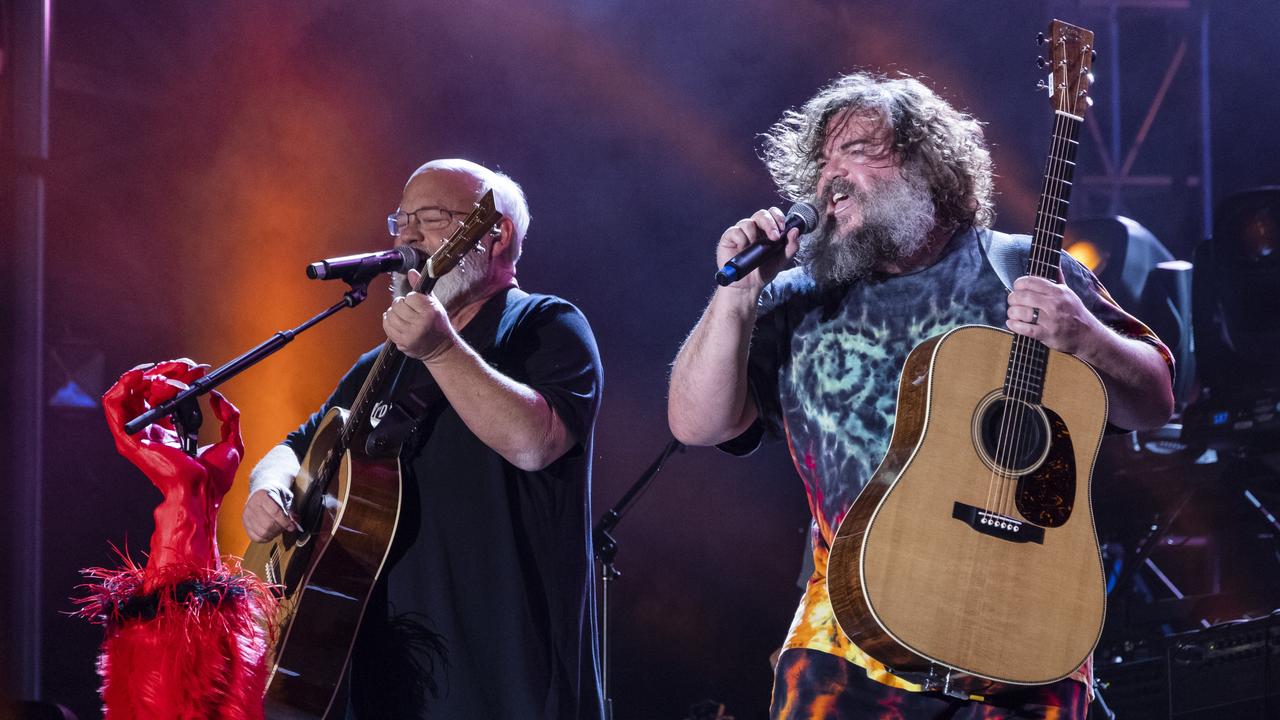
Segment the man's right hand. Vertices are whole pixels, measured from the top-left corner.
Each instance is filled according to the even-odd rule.
[[[255,542],[266,542],[276,537],[286,530],[296,531],[300,529],[296,521],[285,510],[284,506],[288,501],[278,497],[276,492],[268,489],[260,489],[253,493],[246,503],[242,518],[244,526],[251,540]]]
[[[717,249],[717,268],[721,267],[736,255],[762,238],[777,241],[785,224],[785,216],[779,208],[771,207],[756,212],[749,218],[743,219],[727,229],[720,238]],[[768,258],[756,269],[738,281],[722,289],[747,293],[754,302],[765,286],[775,277],[798,250],[800,230],[796,229],[788,235],[785,253]]]

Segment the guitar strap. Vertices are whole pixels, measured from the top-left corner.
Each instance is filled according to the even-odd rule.
[[[1027,274],[1030,243],[1030,237],[1023,235],[1012,235],[985,228],[977,229],[980,247],[988,262],[997,274],[1007,290],[1011,290],[1014,282],[1017,278]]]
[[[395,378],[387,386],[378,399],[382,409],[377,425],[366,437],[366,453],[377,456],[402,448],[412,435],[431,425],[447,403],[443,393],[431,375],[421,363],[407,359],[397,370]],[[463,339],[478,353],[487,360],[491,350],[506,339],[497,337],[498,327],[508,302],[529,295],[519,288],[511,288],[494,295],[460,333]]]

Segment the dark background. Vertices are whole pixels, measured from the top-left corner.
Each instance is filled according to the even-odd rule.
[[[1035,35],[1055,16],[1099,31],[1093,132],[1083,133],[1078,174],[1099,177],[1112,126],[1108,2],[834,1],[513,0],[506,2],[142,2],[70,0],[54,3],[51,157],[47,164],[46,329],[49,396],[73,375],[92,397],[133,364],[186,355],[215,365],[335,301],[340,288],[308,282],[301,271],[310,260],[387,246],[382,218],[395,207],[407,174],[428,158],[464,157],[510,173],[527,191],[533,219],[518,277],[525,289],[556,293],[578,304],[593,324],[605,363],[605,401],[598,427],[594,501],[597,516],[613,503],[668,441],[664,399],[669,362],[711,293],[714,243],[726,226],[777,200],[757,156],[757,134],[835,75],[858,67],[921,76],[949,100],[984,120],[996,163],[998,228],[1016,233],[1030,230],[1052,115],[1037,82]],[[614,694],[618,719],[683,717],[693,702],[714,697],[740,718],[763,717],[770,690],[769,654],[781,643],[794,609],[808,509],[784,447],[774,445],[743,461],[701,448],[676,455],[618,531],[621,571],[612,604]],[[1121,149],[1127,154],[1181,42],[1188,42],[1131,168],[1157,181],[1125,187],[1116,206],[1100,182],[1077,183],[1074,217],[1119,211],[1144,223],[1181,259],[1201,240],[1200,21],[1207,11],[1213,196],[1279,180],[1274,62],[1280,5],[1272,1],[1120,3]],[[99,409],[49,409],[45,419],[43,694],[91,718],[95,712],[93,661],[99,629],[65,617],[80,567],[113,563],[109,543],[144,551],[158,494],[112,450]],[[222,516],[222,550],[238,553],[245,543],[238,519],[250,465],[323,398],[356,354],[380,341],[381,294],[356,311],[330,320],[224,389],[243,411],[248,458]],[[13,80],[14,6],[4,2],[5,160],[20,168],[8,122],[25,101]],[[14,274],[16,243],[5,241],[6,278],[12,295],[29,283]],[[25,419],[9,415],[3,432],[21,439]],[[5,192],[6,237],[13,227],[14,195]]]

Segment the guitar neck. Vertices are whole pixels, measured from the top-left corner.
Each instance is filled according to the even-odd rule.
[[[1049,60],[1039,59],[1040,66],[1050,70],[1047,82],[1041,82],[1040,87],[1047,90],[1054,113],[1054,123],[1027,270],[1029,275],[1057,282],[1060,276],[1061,251],[1078,145],[1079,130],[1090,102],[1088,92],[1092,79],[1091,69],[1094,52],[1094,34],[1090,31],[1055,19],[1040,40],[1049,46]],[[1004,396],[1032,404],[1041,403],[1049,352],[1047,347],[1037,340],[1018,334],[1014,338],[1004,385]]]
[[[373,408],[379,398],[384,397],[389,386],[398,377],[408,358],[388,339],[378,356],[352,406],[348,417],[332,449],[325,458],[317,475],[317,487],[325,487],[344,456],[356,439],[366,437],[372,426],[371,420]],[[479,242],[485,234],[491,232],[504,215],[496,210],[493,190],[488,190],[477,202],[473,210],[431,256],[420,270],[420,279],[413,291],[425,294],[432,291],[439,278],[456,267]]]
[[[1055,282],[1059,280],[1062,243],[1074,171],[1081,117],[1060,110],[1055,112],[1055,120],[1032,241],[1027,274]],[[1016,334],[1007,369],[1004,388],[1004,395],[1037,405],[1042,398],[1049,349],[1039,340]]]
[[[339,441],[344,452],[348,449],[355,438],[364,436],[371,427],[372,410],[378,399],[384,396],[389,385],[408,359],[389,339],[384,345],[377,358],[352,406],[350,413],[341,433]]]
[[[1083,119],[1062,111],[1057,111],[1051,141],[1051,148],[1046,164],[1043,187],[1037,214],[1028,269],[1028,274],[1057,282],[1060,264],[1060,255],[1074,171],[1079,131]]]
[[[335,444],[335,455],[338,459],[349,449],[356,438],[365,436],[371,427],[372,410],[378,399],[385,395],[389,384],[398,376],[408,359],[389,339],[383,346],[350,409],[350,413]],[[429,293],[437,282],[437,278],[424,275],[414,292]]]

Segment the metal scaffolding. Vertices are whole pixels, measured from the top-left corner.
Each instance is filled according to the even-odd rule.
[[[13,554],[15,583],[10,631],[13,637],[17,677],[15,689],[23,698],[41,699],[42,633],[41,593],[43,588],[43,515],[44,379],[43,368],[45,309],[45,206],[47,165],[49,158],[49,114],[53,0],[20,0],[13,5],[13,61],[15,185],[13,266],[9,290],[14,332],[11,343],[10,418],[24,430],[11,435],[16,501]]]
[[[1190,191],[1199,203],[1199,237],[1208,237],[1212,230],[1212,167],[1210,126],[1209,45],[1209,4],[1182,0],[1050,0],[1048,11],[1096,28],[1099,39],[1100,56],[1106,60],[1094,69],[1104,82],[1096,111],[1086,116],[1086,128],[1101,164],[1101,173],[1078,175],[1073,191],[1082,208],[1111,215],[1134,215],[1134,201],[1140,196],[1150,196],[1152,191]],[[1180,173],[1170,161],[1186,156],[1187,146],[1173,148],[1151,138],[1152,129],[1159,119],[1167,122],[1178,117],[1168,103],[1171,89],[1195,96],[1199,112],[1182,114],[1196,127],[1188,127],[1187,139],[1199,143],[1198,166],[1196,173]],[[1139,88],[1146,108],[1136,130],[1126,144],[1125,101],[1132,113],[1134,97],[1126,98],[1125,91],[1131,86]],[[1164,38],[1172,26],[1174,46],[1170,55],[1148,54],[1136,61],[1142,49],[1138,44],[1157,36]],[[1136,166],[1140,157],[1147,160],[1147,172],[1139,172]],[[1148,96],[1147,88],[1157,71],[1160,78]]]

